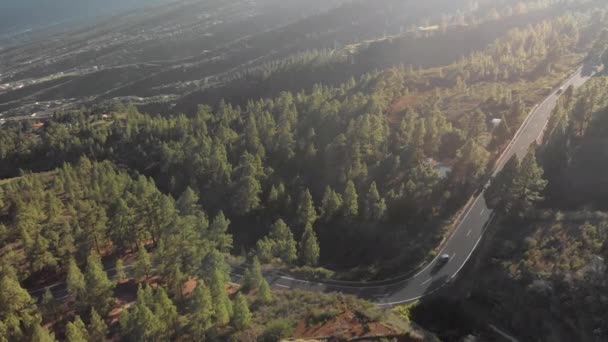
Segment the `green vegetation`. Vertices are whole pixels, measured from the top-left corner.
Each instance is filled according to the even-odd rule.
[[[485,193],[487,203],[491,208],[504,215],[512,217],[522,217],[538,203],[542,200],[542,194],[548,182],[543,179],[543,171],[537,162],[534,148],[532,146],[520,164],[515,154],[505,165],[503,169],[492,182]]]
[[[563,16],[552,15],[529,26],[514,29],[489,44],[439,66],[420,70],[410,65],[363,72],[360,77],[327,75],[341,81],[310,86],[306,92],[295,89],[286,75],[301,66],[300,74],[312,69],[330,73],[335,63],[362,63],[349,59],[363,54],[343,55],[329,50],[304,55],[235,76],[233,82],[282,80],[269,97],[249,98],[240,105],[221,100],[214,108],[200,103],[195,114],[141,114],[135,106],[116,105],[56,113],[43,127],[33,128],[22,122],[6,122],[0,129],[0,337],[17,341],[65,339],[71,341],[102,340],[108,337],[132,341],[211,340],[274,340],[291,335],[311,339],[315,333],[331,333],[342,320],[352,322],[352,330],[335,338],[403,336],[410,332],[409,320],[419,308],[406,306],[388,312],[353,297],[272,291],[262,269],[279,268],[314,279],[355,275],[359,278],[373,278],[415,267],[429,257],[463,203],[486,183],[494,161],[525,118],[531,104],[547,93],[585,58],[602,60],[608,35],[596,29],[607,15],[589,12],[590,6]],[[604,150],[606,131],[603,115],[608,105],[604,90],[608,80],[594,81],[579,94],[567,91],[549,126],[552,133],[545,148],[530,151],[521,162],[513,158],[488,191],[488,203],[502,214],[501,224],[535,233],[512,246],[524,262],[505,261],[516,282],[562,276],[560,284],[576,279],[595,254],[603,253],[604,219],[577,225],[535,226],[539,220],[555,217],[542,212],[541,205],[580,211],[583,204],[602,211],[608,193],[589,192],[603,182],[608,166],[601,158],[597,168],[584,168]],[[231,252],[249,261],[240,289],[230,284]],[[528,300],[547,293],[535,284]],[[32,291],[65,280],[65,287]],[[542,265],[550,260],[560,265],[548,271]],[[537,319],[513,322],[515,330]],[[419,31],[429,32],[450,27],[442,24]],[[24,286],[39,296],[38,305]],[[543,2],[535,11],[553,6]],[[497,16],[511,17],[504,8]],[[486,13],[490,20],[498,20],[493,12]],[[567,188],[572,197],[559,197]]]
[[[488,191],[488,202],[495,203],[499,213],[498,221],[490,230],[490,237],[481,248],[480,263],[472,267],[463,278],[471,278],[455,286],[456,292],[469,294],[468,299],[448,302],[469,320],[460,330],[473,329],[489,319],[524,340],[552,341],[598,341],[607,339],[605,328],[607,307],[606,271],[608,215],[606,211],[606,192],[602,186],[607,171],[608,159],[602,152],[607,143],[608,115],[608,77],[602,76],[594,78],[579,90],[570,89],[564,92],[553,114],[545,144],[537,148],[538,164],[534,161],[534,150],[519,164],[516,159],[511,160]],[[427,308],[415,313],[413,317],[419,321],[435,307],[427,304]],[[444,307],[447,301],[435,304]]]
[[[114,228],[110,240],[120,250],[133,250],[148,237],[156,247],[176,210],[189,221],[196,206],[217,217],[215,248],[227,253],[232,246],[249,251],[257,245],[258,258],[265,263],[276,257],[290,265],[332,264],[344,269],[356,266],[373,269],[376,264],[415,266],[427,256],[427,251],[441,238],[442,226],[484,182],[493,158],[523,120],[527,111],[525,101],[542,94],[543,90],[523,93],[529,82],[547,82],[546,75],[564,70],[576,60],[575,53],[588,33],[582,17],[562,17],[524,29],[514,30],[487,48],[448,66],[420,71],[401,67],[375,72],[334,87],[317,85],[308,93],[282,93],[275,98],[251,101],[243,108],[222,102],[214,109],[201,105],[197,113],[189,117],[182,115],[162,117],[140,114],[132,107],[115,107],[111,114],[113,121],[106,125],[97,125],[99,117],[86,112],[59,113],[42,131],[32,132],[21,126],[5,126],[0,141],[0,176],[19,176],[19,168],[36,172],[50,170],[86,157],[92,160],[108,160],[151,178],[161,191],[178,199],[174,209],[167,196],[150,192],[148,201],[134,214],[135,201],[123,195],[111,206],[104,205],[105,215],[94,206],[88,210],[98,213],[96,236],[103,236],[104,219]],[[435,171],[434,161],[447,161],[452,171],[446,178]],[[489,121],[496,117],[504,119],[500,127],[492,128]],[[221,239],[229,225],[235,239]],[[94,244],[100,255],[104,240],[97,239]],[[199,220],[208,227],[209,217]],[[281,234],[277,237],[270,236],[275,229]],[[140,225],[131,233],[128,228]],[[306,250],[298,253],[298,245]]]
[[[17,280],[9,275],[3,275],[0,281],[0,335],[3,339],[10,340],[30,340],[39,334],[46,335],[46,333],[40,330],[41,317],[36,308],[35,302],[30,296],[27,291],[22,288]]]

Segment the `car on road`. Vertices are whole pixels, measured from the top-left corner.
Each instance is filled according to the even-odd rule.
[[[438,259],[437,262],[436,267],[440,268],[447,264],[450,260],[450,255],[448,254],[441,254]]]
[[[557,94],[559,94],[563,93],[564,89],[564,87],[560,87],[557,91]]]
[[[442,254],[438,257],[437,261],[431,270],[431,274],[436,274],[444,266],[450,261],[450,255],[448,254]]]

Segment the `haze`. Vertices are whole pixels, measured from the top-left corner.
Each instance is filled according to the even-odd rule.
[[[12,1],[0,4],[0,174],[0,341],[142,341],[217,341],[270,342],[292,340],[451,342],[499,341],[580,342],[608,341],[608,68],[608,0],[316,0],[50,1]]]
[[[115,14],[125,11],[170,1],[171,0],[105,0],[101,1],[97,0],[4,0],[0,2],[0,35],[12,33],[24,30],[50,26],[64,22],[79,21],[94,18],[98,19],[106,15]]]

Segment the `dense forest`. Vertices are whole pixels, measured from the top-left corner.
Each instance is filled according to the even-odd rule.
[[[603,185],[606,181],[606,122],[608,103],[606,93],[608,78],[603,76],[594,78],[579,90],[567,89],[553,113],[544,145],[532,148],[522,161],[511,159],[486,192],[487,203],[498,210],[499,216],[480,252],[480,261],[468,271],[479,275],[474,282],[465,281],[454,287],[455,292],[468,292],[467,300],[445,298],[434,302],[417,314],[424,316],[436,305],[446,305],[445,299],[463,317],[461,330],[474,329],[487,320],[498,322],[525,340],[554,341],[601,341],[606,339],[606,272],[608,216],[605,211],[606,195]],[[600,59],[607,59],[605,53]]]
[[[522,30],[513,31],[487,49],[447,67],[425,71],[397,68],[369,74],[336,87],[317,86],[309,93],[283,93],[276,98],[253,101],[243,108],[222,102],[214,109],[203,105],[193,116],[158,117],[138,113],[133,107],[110,109],[106,119],[83,112],[59,114],[41,130],[34,131],[22,126],[5,127],[1,138],[0,153],[3,177],[18,176],[19,170],[46,171],[85,156],[93,160],[109,160],[153,178],[160,190],[177,198],[189,188],[200,197],[200,204],[211,214],[222,212],[232,220],[231,229],[238,247],[252,248],[281,219],[298,241],[306,230],[315,232],[313,240],[335,247],[320,256],[321,262],[346,267],[399,257],[403,260],[403,240],[409,245],[405,259],[419,260],[438,233],[439,223],[449,217],[484,180],[492,158],[524,118],[527,110],[521,95],[506,90],[509,83],[524,79],[536,79],[550,71],[556,72],[557,56],[578,47],[580,20],[564,17]],[[436,160],[449,160],[452,171],[447,177],[439,174],[432,164]],[[428,101],[398,108],[399,101],[415,95],[425,96]],[[470,100],[482,102],[479,106],[454,112],[454,106]],[[494,117],[504,118],[501,126],[493,128],[489,121]],[[371,239],[378,242],[373,248],[367,242]]]
[[[53,341],[55,337],[40,326],[51,325],[57,336],[68,341],[102,341],[111,332],[104,317],[114,317],[116,310],[124,310],[119,319],[120,331],[118,335],[129,341],[161,341],[178,337],[183,340],[226,339],[242,340],[246,336],[259,336],[261,340],[272,341],[292,335],[296,321],[309,320],[311,328],[337,316],[356,314],[368,324],[377,324],[399,334],[407,334],[415,331],[408,324],[408,317],[395,312],[383,315],[369,303],[338,295],[311,298],[307,293],[273,294],[263,276],[260,264],[255,256],[238,293],[232,288],[225,289],[230,277],[224,254],[232,248],[232,237],[227,232],[230,222],[221,211],[211,219],[199,206],[196,194],[189,188],[176,200],[159,192],[152,181],[142,176],[132,177],[109,162],[92,162],[84,157],[75,166],[66,165],[51,172],[23,176],[3,184],[0,194],[1,211],[0,238],[2,242],[0,272],[0,336],[7,341]],[[285,245],[285,236],[292,236],[287,226],[278,222],[271,233],[273,249],[290,261],[299,256],[303,263],[315,263],[315,249],[306,239],[314,239],[314,232],[305,232],[298,256],[294,245]],[[30,283],[32,279],[42,279],[43,274],[65,274],[65,288],[32,292],[35,298],[21,287],[20,281],[29,287],[42,285]],[[280,320],[276,310],[286,310],[290,314]],[[123,307],[130,300],[136,301],[131,307]],[[328,306],[335,308],[331,312],[321,309]],[[135,299],[128,297],[136,289]],[[154,250],[153,257],[148,250]]]
[[[291,335],[298,321],[312,327],[342,315],[354,315],[367,326],[384,324],[400,335],[410,332],[408,308],[383,313],[354,298],[272,292],[262,270],[281,268],[315,277],[338,277],[379,278],[393,270],[413,269],[429,257],[465,202],[488,182],[495,161],[526,116],[532,104],[554,89],[582,60],[590,48],[590,59],[606,59],[606,34],[597,29],[606,13],[579,12],[511,30],[488,46],[444,66],[425,69],[401,66],[370,72],[337,85],[315,85],[308,91],[286,91],[239,105],[222,100],[212,106],[201,103],[194,114],[144,114],[133,105],[107,104],[56,113],[45,122],[5,122],[0,128],[0,341],[104,340],[108,335],[128,341],[203,340],[276,340]],[[512,159],[488,190],[488,203],[499,210],[504,226],[532,227],[538,220],[564,219],[556,210],[602,209],[607,195],[595,187],[605,183],[603,160],[605,96],[606,79],[600,78],[577,93],[567,89],[552,119],[546,147],[531,150],[523,160]],[[504,266],[535,286],[534,293],[549,293],[537,281],[579,272],[594,253],[602,253],[603,222],[584,224],[570,240],[560,227],[540,225],[533,235],[504,248],[522,251],[523,262]],[[322,51],[252,70],[241,78],[278,79],[301,66],[306,71],[311,63],[322,69],[335,61]],[[583,241],[556,257],[559,266],[547,274],[534,270],[553,249],[555,241]],[[237,263],[246,268],[240,288],[231,282],[231,266]],[[539,320],[513,320],[514,330]],[[585,213],[582,217],[603,218]]]
[[[375,40],[360,42],[339,48],[315,49],[297,53],[281,59],[270,61],[258,66],[242,68],[217,78],[218,86],[212,86],[187,94],[178,100],[176,110],[184,112],[193,112],[198,103],[215,103],[221,98],[236,104],[246,104],[248,100],[274,96],[284,90],[294,91],[309,90],[317,83],[330,84],[339,84],[346,81],[354,75],[362,75],[368,72],[404,65],[416,69],[424,69],[452,64],[462,58],[485,47],[511,30],[554,18],[564,11],[563,4],[558,5],[548,2],[525,6],[521,1],[515,6],[507,0],[505,4],[494,3],[489,8],[481,7],[470,16],[457,15],[443,18],[436,30],[417,32],[414,28],[406,33]],[[594,3],[568,5],[579,11],[587,7],[592,8]],[[596,33],[590,26],[586,35],[587,40]],[[158,110],[158,103],[142,107],[151,110]],[[150,96],[152,93],[131,89],[142,96]]]

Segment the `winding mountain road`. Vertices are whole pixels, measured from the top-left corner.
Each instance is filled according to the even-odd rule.
[[[442,265],[438,257],[417,273],[406,279],[397,279],[393,281],[367,282],[316,282],[297,279],[283,275],[266,275],[271,286],[280,289],[299,289],[322,292],[338,292],[355,295],[369,300],[381,306],[388,306],[411,302],[436,291],[454,279],[470,258],[483,236],[486,228],[494,216],[493,211],[487,207],[482,190],[473,201],[462,217],[460,222],[440,251],[438,255],[446,254],[450,257],[448,262]],[[515,154],[521,159],[525,156],[530,145],[541,138],[546,127],[551,114],[561,94],[561,90],[555,90],[541,103],[534,108],[513,138],[497,162],[494,175],[501,170],[507,161]],[[561,89],[565,90],[570,86],[579,87],[594,75],[590,67],[581,67],[566,81],[562,84]],[[233,281],[237,282],[241,276],[235,273]]]
[[[278,274],[265,274],[270,285],[277,289],[299,289],[320,292],[337,292],[354,295],[371,301],[380,306],[389,306],[411,302],[436,291],[454,279],[470,258],[483,236],[486,228],[494,216],[493,211],[486,206],[483,190],[469,204],[460,218],[460,222],[437,255],[449,254],[449,261],[443,264],[436,258],[413,276],[397,275],[392,279],[371,282],[309,281]],[[496,163],[495,174],[500,170],[512,155],[517,154],[519,158],[523,158],[531,144],[541,138],[561,92],[556,89],[541,103],[534,108]],[[582,67],[561,85],[562,90],[570,86],[579,87],[594,75],[590,67]],[[58,300],[62,300],[68,297],[66,282],[59,282],[52,285],[29,291],[34,297],[40,297],[45,289],[50,289]],[[238,284],[241,280],[242,267],[234,267],[232,274],[232,281]],[[115,278],[115,269],[109,268],[105,270],[111,278]],[[132,265],[125,265],[125,268],[130,269]]]

